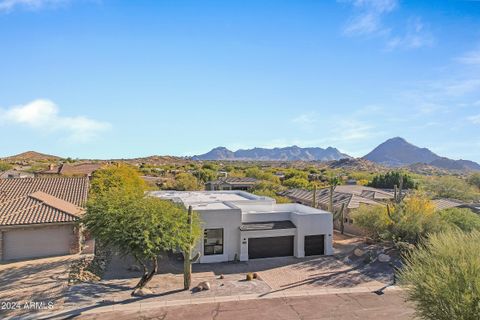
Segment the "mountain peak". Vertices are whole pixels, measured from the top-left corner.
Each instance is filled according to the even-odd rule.
[[[384,142],[385,143],[410,143],[405,139],[401,137],[397,136],[398,137],[394,137],[389,139]]]
[[[395,167],[407,166],[420,163],[430,165],[439,168],[450,170],[480,170],[480,165],[472,161],[454,160],[439,156],[431,151],[427,148],[420,148],[410,143],[403,138],[399,137],[395,137],[387,140],[378,146],[363,158],[386,166]]]
[[[40,153],[35,151],[28,151],[15,155],[4,158],[11,161],[17,160],[15,161],[39,161],[43,160],[54,161],[61,159],[60,157],[52,155]]]
[[[440,158],[438,155],[425,148],[420,148],[408,142],[404,138],[396,137],[387,140],[379,145],[372,151],[363,158],[383,165],[395,167],[410,165],[416,163],[429,163]]]

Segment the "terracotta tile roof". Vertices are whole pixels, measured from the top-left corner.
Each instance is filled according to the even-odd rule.
[[[49,178],[19,179],[6,179],[0,181],[0,226],[34,224],[64,222],[74,222],[85,212],[82,208],[86,202],[88,191],[89,181],[87,177],[81,178]]]
[[[58,198],[72,203],[78,206],[84,206],[86,202],[88,194],[89,181],[87,177],[49,177],[47,178],[34,178],[12,179],[4,179],[0,180],[0,202],[27,196],[37,191],[41,191]]]
[[[52,165],[49,169],[43,171],[37,172],[40,174],[51,174],[69,176],[91,176],[96,170],[100,169],[103,165],[102,163],[82,163],[76,164],[64,163],[59,166]]]
[[[59,171],[59,174],[63,175],[80,176],[80,175],[91,176],[93,172],[101,168],[103,164],[99,163],[88,163],[74,164],[70,164],[65,163],[61,167]]]
[[[74,204],[55,197],[45,193],[41,191],[38,191],[29,195],[29,197],[39,201],[51,207],[56,209],[74,216],[80,217],[83,212],[83,208],[79,207]]]

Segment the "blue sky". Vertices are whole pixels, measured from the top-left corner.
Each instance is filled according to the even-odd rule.
[[[480,1],[448,1],[354,0],[228,1],[0,0],[0,157],[31,150],[73,157],[108,158],[143,156],[155,154],[190,155],[203,153],[218,145],[232,148],[298,146],[333,146],[354,156],[361,156],[389,137],[402,136],[414,144],[427,147],[444,156],[480,161]]]

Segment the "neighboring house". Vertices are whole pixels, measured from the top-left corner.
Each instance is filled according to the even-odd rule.
[[[313,255],[333,255],[332,241],[333,231],[332,215],[328,212],[298,204],[276,204],[274,199],[255,195],[241,191],[152,191],[149,195],[183,204],[185,207],[192,206],[202,220],[203,236],[194,250],[201,253],[200,263],[222,262],[239,260],[246,261],[250,259],[285,256],[303,257]]]
[[[54,178],[0,179],[0,261],[35,258],[79,253],[81,244],[81,231],[77,223],[84,212],[84,206],[88,196],[89,180],[85,176],[75,178]]]
[[[17,171],[19,170],[11,169],[13,170],[9,170],[0,173],[0,179],[22,178],[33,178],[35,174],[31,173],[22,171]]]
[[[64,163],[57,166],[51,164],[48,170],[41,171],[36,174],[39,176],[56,175],[67,176],[82,176],[91,177],[94,172],[102,167],[104,165],[101,163],[82,163],[74,164]]]
[[[361,205],[384,205],[384,202],[393,198],[394,194],[377,189],[368,187],[353,185],[341,185],[336,187],[333,196],[333,203],[334,211],[339,211],[344,204],[344,232],[352,234],[361,235],[363,230],[353,225],[353,221],[350,217],[350,213]],[[289,189],[278,194],[285,197],[286,197],[295,202],[309,206],[313,206],[313,191],[300,189]],[[330,189],[327,188],[317,190],[316,195],[316,206],[324,210],[328,210],[330,199]],[[340,227],[337,221],[335,225],[336,230]]]
[[[394,193],[392,192],[370,187],[359,185],[339,185],[335,187],[335,191],[346,193],[370,199],[377,201],[388,201],[394,199]]]
[[[480,203],[466,203],[462,201],[454,199],[448,199],[442,198],[440,199],[435,199],[431,201],[434,203],[436,211],[439,211],[452,208],[466,208],[476,213],[480,213]]]
[[[254,178],[242,177],[225,177],[227,178],[222,178],[214,181],[210,181],[205,184],[205,189],[210,191],[217,190],[238,190],[249,191],[257,184],[258,180]]]

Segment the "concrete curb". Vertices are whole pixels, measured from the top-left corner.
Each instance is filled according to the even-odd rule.
[[[328,288],[300,291],[277,291],[261,294],[238,295],[232,296],[220,296],[201,298],[194,298],[178,300],[166,300],[143,302],[139,301],[126,304],[122,304],[122,302],[114,302],[109,305],[95,307],[94,305],[90,306],[85,306],[75,309],[67,309],[52,315],[48,315],[42,316],[36,315],[36,319],[64,319],[79,315],[96,314],[118,311],[140,311],[158,308],[175,306],[192,305],[212,303],[243,301],[259,299],[271,299],[310,296],[361,293],[372,293],[381,289],[377,287],[357,287],[355,288]],[[388,286],[382,291],[401,291],[401,288],[394,286]]]

